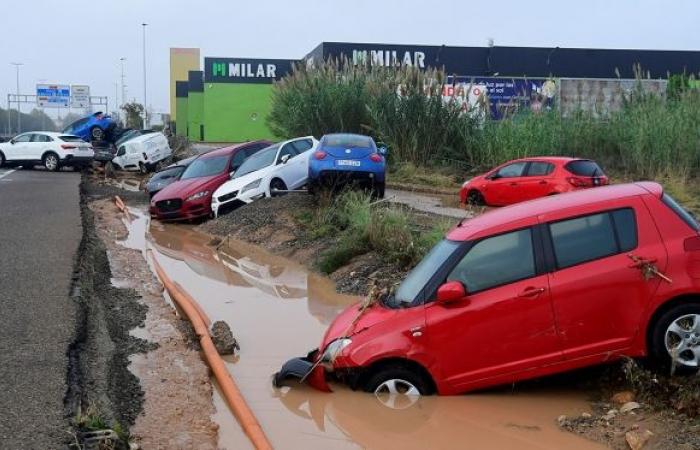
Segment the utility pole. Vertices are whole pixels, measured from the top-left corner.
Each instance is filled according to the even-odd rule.
[[[146,31],[147,23],[142,23],[143,35],[143,76],[144,100],[143,104],[144,110],[144,129],[148,129],[148,122],[147,99],[147,93],[146,60]]]
[[[24,63],[18,63],[14,62],[10,65],[14,65],[16,69],[16,92],[17,98],[16,96],[17,104],[17,134],[21,133],[21,122],[20,101],[19,97],[20,93],[20,67]],[[9,114],[9,108],[8,110],[8,116]]]
[[[118,108],[121,117],[121,106],[123,106],[126,102],[126,91],[124,66],[124,62],[125,62],[127,58],[126,57],[122,57],[120,58],[121,66],[121,102],[118,106]]]

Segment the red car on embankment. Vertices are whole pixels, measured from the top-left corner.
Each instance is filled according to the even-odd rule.
[[[193,161],[182,174],[179,180],[169,185],[159,192],[151,199],[149,211],[152,218],[160,220],[189,220],[210,216],[212,212],[211,207],[211,200],[213,192],[224,183],[230,179],[231,173],[235,171],[246,158],[271,145],[270,141],[255,141],[222,148],[203,154]]]

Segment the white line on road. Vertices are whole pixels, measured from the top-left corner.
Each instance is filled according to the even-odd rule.
[[[11,174],[12,173],[16,171],[14,170],[9,170],[9,171],[2,173],[0,173],[0,179],[1,179],[6,176]]]

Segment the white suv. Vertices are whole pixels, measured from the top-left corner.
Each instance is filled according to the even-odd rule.
[[[27,132],[16,136],[8,142],[0,144],[0,167],[4,165],[20,165],[25,167],[40,164],[50,171],[56,171],[63,166],[80,167],[87,166],[92,162],[94,155],[93,147],[76,136],[55,132]]]

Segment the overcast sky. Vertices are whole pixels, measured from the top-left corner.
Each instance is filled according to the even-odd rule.
[[[36,83],[49,82],[90,85],[92,95],[107,95],[112,106],[120,71],[120,57],[126,57],[127,98],[143,101],[142,22],[147,22],[147,75],[148,103],[155,112],[168,111],[168,47],[200,47],[202,56],[301,58],[322,41],[482,46],[492,37],[497,45],[700,50],[700,0],[588,0],[584,1],[550,0],[527,1],[503,0],[492,2],[405,0],[195,0],[65,0],[1,0],[0,29],[0,100],[5,108],[8,92],[15,92],[15,69],[10,62],[21,62],[21,93],[33,94]]]

